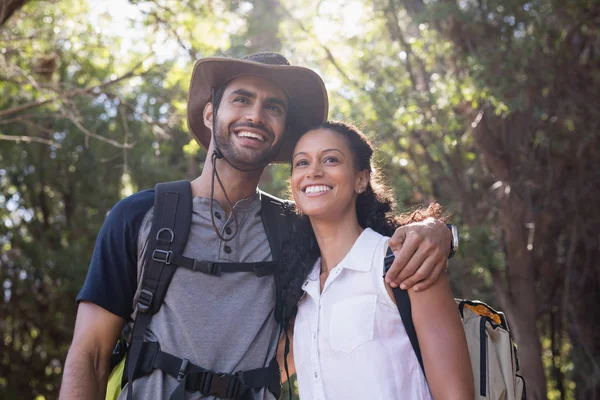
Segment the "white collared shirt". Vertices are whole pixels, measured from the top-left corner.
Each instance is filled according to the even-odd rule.
[[[366,228],[361,234],[348,254],[330,273],[321,294],[319,279],[321,260],[317,261],[311,274],[303,285],[305,295],[300,301],[294,329],[294,357],[301,400],[370,399],[391,400],[395,399],[428,400],[432,398],[423,373],[413,350],[396,306],[387,293],[383,277],[383,261],[387,248],[388,238]]]

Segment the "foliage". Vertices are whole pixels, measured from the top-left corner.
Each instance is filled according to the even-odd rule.
[[[531,398],[600,399],[598,327],[599,276],[598,197],[600,193],[597,94],[600,90],[598,5],[592,0],[577,1],[421,0],[251,0],[194,1],[132,0],[116,9],[96,3],[67,0],[28,2],[0,28],[0,277],[5,295],[0,304],[0,392],[5,398],[55,397],[74,322],[74,298],[84,278],[96,235],[109,209],[119,198],[162,181],[198,176],[206,153],[189,136],[185,119],[188,85],[193,61],[208,55],[238,56],[259,50],[279,50],[295,63],[313,68],[323,76],[330,94],[330,118],[356,121],[377,144],[379,162],[404,209],[435,199],[443,204],[461,229],[462,250],[449,269],[455,294],[484,300],[506,311],[517,339]],[[289,167],[282,165],[267,168],[260,186],[285,197]]]

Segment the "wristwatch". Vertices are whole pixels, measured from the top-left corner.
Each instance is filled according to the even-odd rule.
[[[456,226],[451,224],[446,224],[452,235],[452,239],[450,245],[450,252],[448,258],[448,259],[452,258],[456,253],[458,251],[459,245],[459,237],[458,230]]]

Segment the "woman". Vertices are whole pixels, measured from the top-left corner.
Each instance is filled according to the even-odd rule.
[[[296,313],[293,338],[295,367],[302,400],[321,399],[472,399],[474,394],[473,380],[465,336],[446,276],[441,277],[430,289],[419,292],[409,291],[413,318],[423,357],[426,379],[414,353],[395,304],[391,288],[383,279],[383,262],[389,237],[400,224],[419,217],[414,214],[402,221],[391,216],[393,198],[377,180],[371,168],[372,147],[362,132],[353,126],[340,122],[328,122],[302,135],[294,150],[292,162],[291,191],[301,218],[295,234],[296,242],[287,252],[290,258],[279,279],[283,301],[279,311],[288,322]],[[433,206],[427,211],[439,217],[439,207]]]

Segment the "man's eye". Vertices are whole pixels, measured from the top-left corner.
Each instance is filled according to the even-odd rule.
[[[273,111],[279,113],[283,112],[282,111],[281,107],[277,105],[268,105],[267,108],[268,110]]]
[[[234,102],[248,103],[248,99],[245,97],[238,97],[234,99]]]

